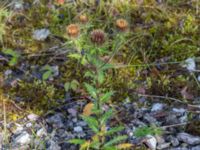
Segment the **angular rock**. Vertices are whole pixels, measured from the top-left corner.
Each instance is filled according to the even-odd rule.
[[[67,110],[69,114],[70,114],[74,117],[77,116],[77,111],[75,109],[71,108],[70,108]]]
[[[200,145],[197,146],[193,147],[192,146],[191,150],[200,150]]]
[[[151,113],[152,112],[162,111],[164,107],[164,105],[160,103],[157,103],[153,104],[153,105],[151,109]]]
[[[26,117],[31,121],[35,121],[39,119],[39,116],[35,114],[30,114]]]
[[[46,129],[42,128],[38,130],[36,134],[39,138],[40,137],[47,135]]]
[[[77,132],[78,133],[83,131],[82,127],[80,126],[76,126],[78,127],[74,127],[74,132]]]
[[[51,140],[49,141],[48,142],[49,146],[48,146],[47,150],[61,150],[61,148],[57,143],[52,140]]]
[[[182,132],[184,133],[179,133],[177,136],[178,140],[188,144],[191,145],[195,145],[200,144],[200,137],[194,136],[187,133],[186,133]]]
[[[186,112],[186,109],[182,108],[173,108],[172,111],[179,114],[182,114]]]
[[[157,145],[157,141],[155,137],[151,135],[147,135],[145,140],[145,144],[150,148],[148,149],[155,150],[156,150]]]
[[[169,143],[170,141],[172,145],[173,146],[175,147],[179,145],[179,140],[176,138],[170,135],[168,138],[169,139]]]
[[[14,143],[24,145],[25,144],[29,144],[31,141],[31,136],[25,131],[22,132],[22,133],[17,136],[14,140]]]
[[[33,34],[33,39],[40,41],[44,41],[50,34],[50,31],[49,30],[44,28],[45,29],[39,29],[34,31]]]
[[[159,144],[157,147],[158,150],[162,150],[168,148],[169,148],[171,143],[162,143],[164,144]]]
[[[64,120],[64,116],[60,113],[58,113],[54,115],[47,118],[46,121],[48,123],[52,125],[53,127],[60,128],[64,127],[63,120]]]

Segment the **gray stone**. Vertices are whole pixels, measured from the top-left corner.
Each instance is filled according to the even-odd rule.
[[[176,113],[182,114],[186,112],[187,111],[183,108],[173,108],[172,111]]]
[[[39,118],[39,116],[35,114],[30,114],[26,117],[31,121],[37,121]]]
[[[172,143],[162,143],[164,144],[159,144],[157,147],[158,150],[162,150],[167,148],[171,146],[169,145]]]
[[[83,131],[82,127],[80,126],[76,126],[78,127],[74,127],[74,131],[78,133]]]
[[[193,147],[192,146],[191,150],[200,150],[200,145],[197,146]]]
[[[49,146],[48,146],[47,150],[61,150],[61,148],[57,143],[52,140],[51,140],[49,141],[48,142]]]
[[[30,122],[26,124],[27,129],[28,128],[32,127],[32,123]]]
[[[46,129],[42,128],[38,130],[36,134],[39,138],[40,137],[47,135]]]
[[[81,127],[87,126],[87,123],[83,121],[81,121],[77,122],[78,127],[79,126],[83,126]]]
[[[148,149],[155,150],[156,150],[157,145],[157,141],[155,137],[151,135],[147,135],[145,141],[146,145],[150,148]]]
[[[151,112],[162,111],[164,107],[164,105],[160,103],[157,103],[153,104],[153,105],[151,109]]]
[[[150,115],[149,114],[145,114],[144,116],[144,120],[151,124],[157,124],[158,123],[156,119]]]
[[[31,136],[25,131],[22,132],[22,133],[17,136],[14,140],[14,143],[24,145],[25,144],[29,144],[31,141]]]
[[[60,113],[58,113],[54,115],[49,117],[46,119],[47,123],[51,124],[53,127],[60,128],[64,127],[63,120],[64,120],[64,116]]]
[[[12,74],[12,70],[9,69],[5,71],[4,74],[6,76],[8,76]]]
[[[168,150],[192,150],[184,147],[178,147],[176,148],[172,148]]]
[[[172,146],[176,147],[177,146],[179,145],[179,140],[176,138],[172,136],[169,136],[169,141],[171,142]]]
[[[67,110],[69,114],[70,114],[74,117],[75,116],[77,116],[77,111],[75,109],[71,108],[70,108]]]
[[[13,7],[12,5],[13,9],[13,10],[18,11],[19,11],[24,9],[23,4],[23,2],[19,0],[13,2]]]
[[[184,133],[179,133],[177,136],[178,140],[186,143],[190,145],[195,145],[200,144],[200,137],[194,136],[187,133],[186,133],[182,132]]]
[[[39,29],[34,31],[33,34],[33,39],[40,41],[43,41],[49,36],[50,32],[49,30],[44,28],[45,29]]]

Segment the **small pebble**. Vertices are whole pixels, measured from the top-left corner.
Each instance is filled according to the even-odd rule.
[[[81,126],[76,126],[78,127],[74,127],[74,131],[78,133],[78,132],[82,132],[83,130]]]

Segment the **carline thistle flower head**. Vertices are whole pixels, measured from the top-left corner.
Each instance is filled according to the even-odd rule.
[[[79,35],[80,31],[80,29],[78,25],[76,24],[71,24],[66,27],[67,34],[71,37],[75,38]]]
[[[116,21],[116,25],[118,29],[122,31],[126,31],[128,27],[128,22],[124,19],[117,19]]]
[[[93,30],[90,34],[91,41],[96,44],[101,45],[105,42],[106,38],[106,35],[103,30],[99,29],[94,29],[96,30]]]

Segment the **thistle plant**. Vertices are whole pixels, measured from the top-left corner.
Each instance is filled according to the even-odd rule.
[[[125,143],[120,145],[119,143],[127,138],[127,136],[123,135],[116,136],[117,132],[120,132],[124,128],[121,126],[112,127],[108,130],[109,119],[113,117],[113,111],[112,107],[107,110],[102,109],[109,103],[111,98],[114,93],[112,90],[108,91],[103,86],[104,81],[105,83],[106,70],[112,66],[110,64],[106,63],[99,58],[107,52],[99,48],[103,45],[106,40],[105,33],[101,30],[98,29],[91,32],[90,37],[92,43],[93,41],[93,46],[90,50],[85,53],[85,58],[87,63],[88,71],[85,72],[84,77],[90,82],[84,83],[84,87],[90,96],[92,100],[92,107],[91,114],[84,114],[81,116],[86,123],[87,123],[89,127],[94,133],[93,137],[89,140],[79,139],[73,139],[69,142],[75,144],[80,144],[80,149],[82,150],[86,149],[106,150],[113,150],[117,149],[130,148],[131,144]]]

